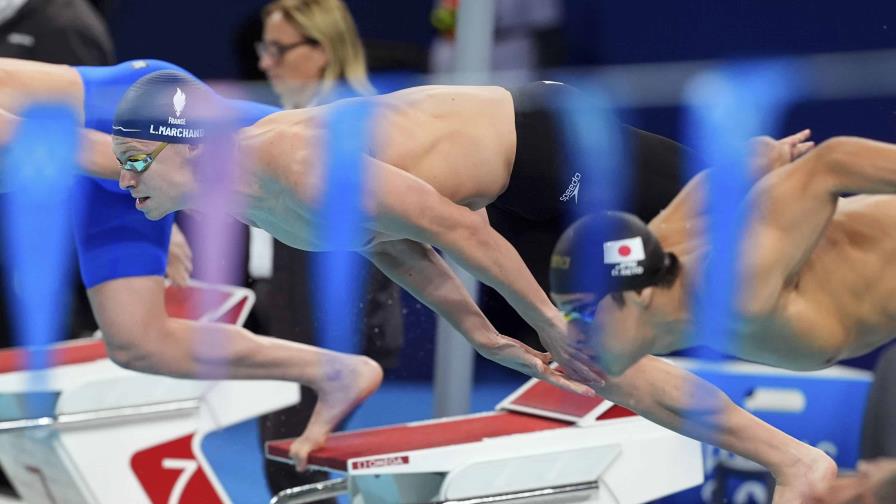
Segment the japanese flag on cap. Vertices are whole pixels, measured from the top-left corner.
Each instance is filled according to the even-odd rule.
[[[604,242],[603,246],[604,264],[617,264],[644,260],[646,256],[643,241],[640,235],[632,238]]]
[[[551,292],[560,294],[590,292],[600,298],[608,293],[642,289],[655,283],[664,269],[667,255],[656,237],[645,223],[636,216],[625,212],[605,211],[588,215],[575,222],[562,234],[555,247],[551,259],[550,280]]]

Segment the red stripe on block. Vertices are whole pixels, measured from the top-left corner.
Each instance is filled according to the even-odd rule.
[[[107,351],[103,341],[94,339],[70,341],[58,344],[50,348],[50,363],[54,366],[89,362],[107,357]],[[0,349],[0,373],[7,373],[27,369],[28,358],[32,350],[23,348]]]
[[[638,415],[634,412],[621,406],[613,404],[613,406],[599,417],[599,420],[605,420],[635,416]]]
[[[334,433],[323,447],[312,452],[309,457],[309,462],[314,465],[346,472],[347,463],[350,459],[475,442],[487,438],[566,427],[571,425],[567,422],[512,412],[501,412],[493,414],[455,420],[414,425],[403,424],[354,432]],[[269,457],[288,459],[291,439],[267,442],[266,453]]]
[[[231,293],[223,290],[188,286],[184,287],[170,286],[165,289],[165,306],[170,317],[193,319],[222,305],[231,298]],[[57,366],[90,362],[109,357],[103,340],[91,339],[83,339],[58,343],[49,347],[50,356],[49,361],[51,366]],[[11,348],[0,350],[0,374],[28,369],[29,355],[35,350],[27,348]],[[216,320],[225,323],[236,323],[249,299],[244,297]]]
[[[245,297],[237,302],[233,307],[218,318],[216,322],[232,324],[237,324],[242,313],[248,300],[249,299]]]

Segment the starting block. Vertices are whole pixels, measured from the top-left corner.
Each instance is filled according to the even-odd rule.
[[[231,500],[202,451],[203,440],[208,434],[298,402],[300,389],[295,384],[272,381],[208,381],[176,379],[124,370],[109,360],[104,343],[99,337],[62,343],[49,348],[51,367],[29,371],[25,365],[29,357],[27,349],[0,350],[0,462],[22,500],[30,504],[231,504]],[[244,288],[196,283],[183,288],[170,286],[166,290],[166,309],[174,317],[242,325],[254,303],[254,292]]]
[[[343,478],[283,491],[270,504],[299,504],[347,493],[352,504],[382,504],[530,502],[629,504],[647,502],[703,483],[703,462],[699,443],[659,426],[602,398],[586,398],[533,379],[499,403],[493,412],[332,434],[325,446],[309,454],[310,466],[346,474]],[[288,454],[291,439],[269,442],[266,447],[266,457],[291,464]]]

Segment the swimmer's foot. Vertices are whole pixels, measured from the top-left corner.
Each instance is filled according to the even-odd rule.
[[[795,462],[775,472],[776,484],[774,493],[773,504],[800,504],[814,502],[818,496],[824,494],[837,477],[837,465],[829,456],[819,449],[806,445],[796,455]]]
[[[289,454],[295,462],[297,471],[303,471],[307,468],[308,453],[323,445],[333,428],[350,412],[380,386],[383,376],[382,370],[378,363],[367,357],[351,355],[340,355],[328,361],[320,383],[308,384],[317,391],[318,399],[310,420],[303,434],[291,444]]]

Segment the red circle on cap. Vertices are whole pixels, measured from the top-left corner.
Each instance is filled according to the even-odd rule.
[[[631,254],[631,249],[628,245],[623,245],[619,247],[618,252],[620,256],[625,257]]]

